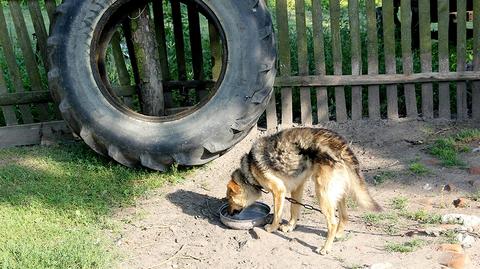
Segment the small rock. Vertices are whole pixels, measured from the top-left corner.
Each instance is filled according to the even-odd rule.
[[[463,234],[459,233],[456,237],[457,241],[461,243],[461,245],[465,248],[471,248],[475,241],[475,239],[474,237],[467,234]]]
[[[439,227],[430,227],[425,229],[425,233],[428,235],[436,237],[440,236],[441,233],[445,230]]]
[[[465,208],[467,206],[466,199],[463,198],[459,198],[453,201],[453,205],[457,208]]]
[[[441,244],[437,249],[438,251],[449,252],[462,253],[464,252],[462,246],[459,244]]]
[[[387,262],[385,263],[379,263],[373,264],[368,268],[371,269],[383,269],[392,268],[392,264]]]
[[[453,189],[452,188],[450,184],[447,184],[442,187],[442,191],[449,192]]]
[[[480,217],[474,215],[456,214],[449,214],[442,216],[442,223],[450,223],[459,224],[463,225],[467,227],[474,227],[480,225]]]
[[[480,175],[480,166],[471,166],[469,169],[469,173],[473,175]]]
[[[432,186],[428,183],[426,183],[423,187],[424,190],[428,191],[432,190]]]

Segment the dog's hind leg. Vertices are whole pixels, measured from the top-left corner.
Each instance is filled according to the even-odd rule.
[[[291,205],[290,214],[290,219],[288,223],[280,226],[280,230],[284,232],[289,232],[294,230],[298,221],[300,217],[300,212],[301,206],[297,204],[292,203]],[[291,192],[291,197],[297,201],[301,203],[302,201],[305,183],[302,183],[301,185],[297,187],[298,188]]]
[[[325,241],[324,246],[320,248],[320,247],[316,249],[316,252],[322,255],[325,255],[331,251],[333,242],[337,231],[337,220],[335,216],[335,208],[333,204],[329,201],[326,195],[319,195],[317,190],[317,196],[319,196],[320,207],[326,219],[327,225],[327,237]]]
[[[336,233],[335,237],[338,238],[343,238],[344,236],[344,232],[346,224],[348,221],[348,216],[346,204],[346,198],[344,197],[339,201],[338,205],[339,217],[339,222]]]

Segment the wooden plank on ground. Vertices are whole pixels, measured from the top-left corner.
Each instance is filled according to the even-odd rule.
[[[396,66],[395,43],[395,31],[394,16],[393,1],[389,0],[383,0],[382,12],[383,20],[384,47],[385,57],[385,65],[387,74],[396,74]],[[387,117],[390,119],[398,119],[398,93],[396,85],[387,85]]]
[[[465,71],[466,63],[466,0],[458,0],[457,3],[457,72],[461,72]],[[457,120],[464,120],[468,118],[467,95],[466,82],[457,82]]]
[[[0,34],[0,44],[2,47],[6,62],[7,62],[8,72],[9,76],[12,81],[13,88],[17,92],[21,92],[25,91],[24,88],[21,75],[17,64],[15,55],[10,37],[7,29],[6,22],[2,5],[0,5]],[[23,122],[24,123],[33,123],[33,118],[29,105],[20,105],[20,110]]]
[[[343,75],[342,66],[342,46],[340,32],[340,0],[329,0],[330,6],[330,19],[332,35],[332,50],[334,70],[334,75]],[[345,89],[341,86],[337,86],[335,89],[335,95],[336,117],[337,122],[344,122],[348,119],[347,114],[345,95]]]
[[[15,107],[13,106],[1,106],[5,122],[7,126],[17,125],[18,121],[15,112]],[[4,79],[4,74],[2,69],[0,65],[0,95],[8,94],[8,90]],[[0,97],[0,101],[4,100]]]
[[[406,10],[410,12],[401,12],[401,41],[402,49],[403,71],[404,75],[409,75],[413,73],[413,66],[412,43],[411,22],[412,18],[411,7],[411,0],[402,0],[401,4],[402,10]],[[413,84],[404,84],[404,90],[407,118],[417,118],[418,114],[415,85]]]
[[[480,1],[474,1],[473,5],[474,9],[473,12],[475,15],[473,20],[474,36],[473,53],[474,57],[473,64],[475,71],[480,71]],[[474,81],[472,85],[472,115],[474,120],[480,120],[480,81]]]
[[[306,25],[305,4],[305,0],[295,0],[296,25],[297,33],[297,45],[298,61],[299,75],[301,76],[308,75],[308,63],[307,40]],[[310,88],[305,87],[301,87],[300,90],[301,119],[301,124],[308,126],[313,124],[312,116],[312,112],[311,99]]]
[[[315,66],[315,73],[318,75],[326,75],[325,56],[324,39],[323,30],[323,18],[321,2],[319,1],[312,1],[312,15],[313,37],[313,43]],[[315,87],[317,103],[317,114],[318,122],[325,122],[329,121],[328,98],[328,92],[326,87]]]
[[[439,61],[439,72],[445,73],[450,71],[449,50],[449,7],[449,0],[438,0],[438,39]],[[439,83],[439,118],[449,119],[451,118],[450,99],[450,83]]]
[[[1,127],[0,130],[0,148],[9,148],[17,146],[24,146],[45,144],[49,144],[64,140],[74,140],[70,129],[63,120],[43,123],[27,124],[17,126]]]
[[[362,73],[361,43],[360,35],[359,6],[358,0],[348,0],[349,18],[350,27],[351,47],[351,57],[352,75],[361,75]],[[362,113],[363,115],[362,106],[362,86],[352,86],[352,110],[351,114],[352,116],[352,120],[358,120],[362,119]]]
[[[431,31],[430,8],[430,1],[418,1],[419,19],[420,50],[421,72],[432,72],[432,52]],[[423,83],[422,86],[422,118],[429,119],[433,118],[433,85],[430,83]]]
[[[42,83],[39,72],[38,68],[38,64],[35,60],[35,56],[27,28],[25,23],[25,19],[21,9],[19,1],[10,1],[9,3],[11,14],[16,32],[18,41],[22,52],[28,77],[31,85],[31,90],[36,91],[42,91]],[[39,116],[40,121],[45,121],[49,120],[48,105],[46,104],[40,104],[36,106],[38,110]]]
[[[291,76],[291,64],[289,32],[288,23],[288,19],[287,0],[277,0],[276,4],[277,28],[278,43],[279,57],[279,70],[280,76]],[[289,127],[293,124],[293,108],[292,87],[286,87],[281,89],[281,108],[282,112],[281,121],[282,126]]]
[[[368,56],[368,75],[374,75],[378,74],[379,69],[378,62],[378,47],[377,30],[376,9],[375,0],[366,0],[367,18],[367,44]],[[379,85],[368,86],[368,105],[369,119],[376,120],[381,118],[380,111],[380,106]]]

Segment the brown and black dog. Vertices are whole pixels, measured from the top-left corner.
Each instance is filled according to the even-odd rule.
[[[227,197],[229,205],[229,213],[233,214],[252,204],[260,198],[263,189],[272,193],[274,201],[274,215],[272,223],[264,227],[269,233],[279,229],[285,232],[293,231],[300,216],[300,206],[292,203],[290,219],[287,224],[280,225],[286,195],[290,192],[292,198],[301,202],[305,183],[309,178],[313,179],[321,211],[326,217],[328,233],[324,246],[316,251],[325,256],[331,249],[334,238],[343,236],[344,230],[348,219],[346,204],[346,197],[351,193],[363,208],[380,211],[381,207],[373,200],[367,189],[365,181],[360,171],[358,160],[343,138],[335,132],[326,129],[308,128],[295,128],[282,131],[272,136],[261,138],[255,142],[250,152],[241,158],[241,167],[232,173],[232,177],[227,186]],[[335,211],[338,206],[339,222],[335,219]]]

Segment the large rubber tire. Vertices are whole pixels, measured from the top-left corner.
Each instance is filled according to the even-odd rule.
[[[124,165],[131,167],[142,165],[155,170],[164,170],[170,165],[175,162],[181,165],[200,165],[217,158],[245,137],[254,126],[267,105],[271,95],[276,71],[275,66],[276,51],[271,16],[262,0],[193,0],[208,8],[215,15],[224,31],[227,50],[227,61],[223,79],[216,92],[207,103],[192,113],[175,120],[155,120],[127,110],[120,109],[109,100],[101,90],[92,73],[92,38],[103,17],[112,6],[120,6],[135,0],[99,0],[95,1],[75,0],[67,0],[58,8],[51,36],[48,40],[50,68],[48,75],[51,91],[66,122],[92,149],[103,155],[107,155]]]

